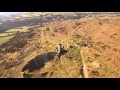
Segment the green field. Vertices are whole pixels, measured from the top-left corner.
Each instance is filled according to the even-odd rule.
[[[22,27],[19,27],[7,30],[5,32],[1,33],[0,34],[0,44],[2,44],[8,41],[14,37],[17,32],[27,32],[28,31],[28,27],[26,26]]]
[[[13,36],[9,36],[1,38],[0,39],[0,44],[2,44],[8,41],[14,37],[16,35],[11,35]]]
[[[7,32],[12,33],[10,32],[14,33],[19,32],[17,31],[22,32],[27,32],[28,31],[28,27],[26,26],[22,27],[19,27],[7,30],[4,32]]]

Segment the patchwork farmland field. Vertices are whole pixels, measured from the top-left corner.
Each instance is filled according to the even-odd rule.
[[[22,27],[19,27],[7,30],[5,32],[1,33],[0,34],[0,44],[2,44],[8,41],[13,38],[16,34],[17,33],[24,32],[28,32],[28,27],[26,26]]]

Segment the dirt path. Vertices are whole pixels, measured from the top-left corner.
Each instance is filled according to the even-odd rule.
[[[84,59],[83,54],[83,50],[80,50],[80,54],[82,59],[83,69],[84,76],[85,78],[89,78],[87,69]]]

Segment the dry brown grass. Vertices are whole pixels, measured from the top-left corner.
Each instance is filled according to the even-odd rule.
[[[119,32],[120,28],[120,18],[108,17],[98,17],[96,18],[86,18],[74,20],[56,21],[49,24],[48,23],[43,26],[45,27],[49,27],[50,31],[45,31],[45,33],[41,39],[39,36],[40,46],[42,46],[43,47],[38,49],[39,52],[35,53],[35,56],[44,53],[48,52],[55,51],[56,46],[58,43],[62,43],[68,51],[68,53],[67,53],[62,56],[61,57],[61,61],[52,60],[52,61],[47,62],[43,68],[39,70],[37,70],[33,72],[29,72],[32,78],[37,78],[35,77],[44,78],[83,78],[82,65],[81,57],[80,54],[79,50],[83,48],[84,52],[83,55],[86,63],[90,79],[91,78],[115,78],[120,77],[120,70],[119,72],[120,66],[120,36]],[[27,60],[30,61],[32,57],[27,56],[29,57],[27,59],[23,59],[27,64]],[[36,28],[36,32],[40,31],[40,27]],[[69,45],[73,46],[73,48],[69,48]],[[79,35],[81,37],[76,37],[75,35]],[[30,51],[33,53],[35,52]],[[27,50],[28,49],[24,50],[27,51]]]

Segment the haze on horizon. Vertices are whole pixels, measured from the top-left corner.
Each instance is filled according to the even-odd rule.
[[[20,14],[25,12],[0,12],[0,16],[8,16]]]

